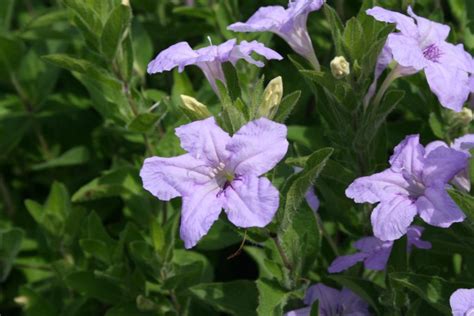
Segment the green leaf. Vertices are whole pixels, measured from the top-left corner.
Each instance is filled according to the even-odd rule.
[[[74,21],[77,26],[82,33],[88,44],[97,50],[99,49],[100,45],[99,38],[102,33],[103,23],[102,25],[101,17],[99,16],[94,8],[94,5],[88,1],[80,0],[63,0],[64,4],[71,9],[74,13]],[[101,4],[106,1],[98,1],[100,2],[95,2],[96,6]]]
[[[148,113],[141,113],[139,114],[129,123],[128,128],[129,130],[137,132],[143,132],[141,133],[147,132],[152,129],[163,116],[158,114],[152,113],[146,112]]]
[[[102,240],[90,239],[81,239],[79,242],[81,249],[87,254],[98,259],[99,260],[107,264],[111,264],[110,250],[105,242],[101,241]]]
[[[65,221],[71,211],[71,203],[69,194],[67,189],[64,184],[55,181],[52,185],[50,192],[46,201],[43,207],[44,212],[57,215],[61,220],[61,221]]]
[[[179,249],[175,249],[173,252],[172,262],[174,274],[165,280],[163,287],[167,289],[177,289],[180,294],[186,297],[190,295],[188,291],[191,286],[198,284],[211,282],[213,278],[213,272],[212,267],[207,257],[199,253],[187,250]]]
[[[15,4],[15,0],[3,0],[0,4],[0,32],[5,32],[9,30],[10,28],[11,21],[13,10]]]
[[[23,311],[25,316],[57,316],[58,312],[53,304],[42,296],[36,291],[28,287],[21,287],[19,293],[21,296],[26,298],[28,303],[25,306]]]
[[[217,283],[201,284],[194,286],[189,289],[193,296],[205,303],[213,307],[218,311],[237,316],[244,315],[257,315],[255,311],[257,307],[257,290],[254,282],[242,280],[241,280],[222,283]]]
[[[32,116],[25,113],[12,113],[4,116],[0,116],[0,158],[6,157],[12,150],[16,148],[21,141],[25,135],[30,129],[33,123]]]
[[[463,211],[471,221],[474,221],[474,197],[468,194],[455,190],[448,190],[448,192],[451,197],[456,203]]]
[[[355,293],[371,305],[376,312],[376,314],[380,314],[379,303],[379,296],[383,289],[372,282],[357,277],[342,275],[332,275],[328,277],[343,286],[346,287]]]
[[[226,81],[226,87],[229,95],[232,101],[234,101],[241,97],[241,90],[239,81],[235,67],[229,62],[227,62],[223,64],[222,65]]]
[[[22,41],[16,38],[4,36],[5,35],[0,35],[0,65],[10,72],[16,69],[20,64],[22,60],[22,56],[24,55],[25,51],[25,47]]]
[[[13,264],[20,250],[21,245],[24,237],[24,232],[17,228],[12,228],[7,230],[3,229],[0,229],[0,282],[4,282],[7,278],[13,266]]]
[[[122,5],[118,5],[111,13],[107,21],[104,26],[100,40],[103,53],[111,60],[113,60],[121,43],[125,36],[125,33],[129,27],[131,20],[132,14],[130,6]]]
[[[324,148],[314,152],[308,159],[303,170],[299,173],[293,175],[288,180],[281,191],[283,196],[285,196],[285,202],[284,207],[286,215],[291,216],[293,212],[297,211],[307,191],[313,184],[316,179],[324,168],[327,162],[334,150],[331,148]]]
[[[327,4],[324,4],[324,6],[323,10],[326,17],[330,25],[331,35],[332,35],[333,43],[335,43],[336,50],[336,54],[340,56],[341,55],[343,55],[342,50],[342,33],[344,29],[343,24],[340,18],[337,13],[332,7]]]
[[[298,278],[305,275],[315,263],[319,253],[321,241],[315,215],[306,205],[302,206],[301,204],[307,191],[314,183],[326,164],[333,152],[333,148],[324,148],[315,152],[308,158],[302,171],[291,176],[284,185],[281,191],[284,198],[284,202],[278,213],[279,227],[278,239],[281,243],[284,251],[290,262],[285,264],[295,274],[292,278]]]
[[[311,310],[309,316],[320,316],[319,309],[319,301],[314,302],[311,306]]]
[[[404,287],[413,292],[439,311],[445,315],[451,315],[451,310],[449,306],[449,298],[454,291],[460,288],[472,288],[474,284],[455,283],[451,283],[437,276],[432,276],[409,273],[398,272],[396,273],[390,273],[389,276],[390,281],[397,285]]]
[[[83,238],[90,239],[100,241],[104,243],[109,249],[110,252],[116,247],[117,243],[114,239],[112,239],[104,227],[100,218],[95,212],[91,212],[86,221],[83,234]]]
[[[365,52],[363,52],[363,48],[365,43],[364,35],[364,31],[362,25],[356,17],[352,17],[347,23],[343,33],[344,45],[346,49],[350,54],[353,61],[357,60],[361,58]]]
[[[223,128],[232,134],[236,132],[242,126],[246,123],[246,120],[244,114],[234,103],[229,95],[225,86],[222,82],[218,81],[216,83],[219,90],[222,107],[222,118]]]
[[[66,285],[70,288],[88,297],[97,299],[103,302],[111,304],[115,304],[122,301],[124,299],[122,293],[120,289],[117,285],[106,279],[96,276],[93,272],[87,271],[80,272],[75,272],[68,275],[65,280]]]
[[[291,113],[296,105],[301,95],[301,91],[295,91],[288,95],[287,95],[283,98],[273,119],[274,121],[283,123],[288,117]]]
[[[50,234],[56,237],[63,237],[65,225],[68,217],[71,212],[71,208],[70,197],[67,188],[62,184],[58,182],[53,182],[51,189],[46,201],[43,205],[31,200],[26,200],[25,205],[27,209],[38,224]]]
[[[113,307],[107,310],[105,316],[156,316],[156,312],[148,311],[150,312],[140,311],[137,307],[135,303],[133,304],[120,304]]]
[[[110,197],[134,194],[138,194],[142,192],[141,182],[138,178],[138,172],[135,168],[127,167],[122,167],[122,168],[105,172],[103,175],[93,180],[82,187],[72,196],[72,202],[81,202],[95,200]]]
[[[83,146],[78,146],[71,149],[65,152],[60,156],[52,159],[43,163],[33,165],[32,170],[41,170],[53,168],[69,166],[73,166],[83,164],[89,161],[90,155],[88,148]]]
[[[258,301],[257,315],[262,316],[278,316],[283,315],[283,309],[285,305],[288,298],[287,291],[281,288],[279,284],[273,281],[263,280],[265,279],[260,279],[256,281],[258,292],[259,303]]]
[[[395,241],[394,242],[388,263],[387,264],[387,271],[392,272],[404,272],[408,271],[408,262],[407,245],[407,241],[405,236]]]

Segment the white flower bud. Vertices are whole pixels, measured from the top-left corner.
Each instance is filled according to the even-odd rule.
[[[473,119],[473,115],[472,110],[466,107],[465,106],[459,114],[460,118],[460,119],[465,125],[469,125],[469,124]]]
[[[122,0],[122,5],[126,6],[130,6],[130,0]]]
[[[14,302],[19,305],[22,306],[28,306],[29,302],[29,301],[28,297],[24,296],[18,296],[14,298]]]
[[[341,79],[345,77],[350,74],[350,63],[342,56],[337,56],[331,61],[330,65],[331,71],[333,75],[336,79]]]
[[[271,80],[266,87],[263,94],[263,100],[261,105],[259,108],[259,114],[266,117],[271,118],[275,113],[282,99],[283,93],[283,84],[282,79],[280,76]]]
[[[193,116],[193,118],[198,119],[203,119],[208,117],[212,115],[204,104],[200,103],[199,101],[192,97],[184,95],[180,95],[181,99],[185,112]]]

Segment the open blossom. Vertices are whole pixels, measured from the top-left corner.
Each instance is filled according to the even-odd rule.
[[[308,288],[304,300],[305,305],[309,305],[307,307],[286,313],[285,316],[309,316],[311,311],[311,306],[314,302],[319,301],[319,315],[324,316],[359,316],[370,315],[368,308],[368,304],[365,302],[358,296],[348,289],[344,288],[340,291],[329,287],[321,283],[319,283]]]
[[[224,73],[222,67],[222,63],[231,62],[234,66],[240,58],[259,67],[264,67],[263,62],[253,59],[250,55],[254,52],[264,57],[269,60],[274,59],[281,60],[283,57],[276,52],[264,46],[263,44],[256,41],[248,42],[243,40],[239,45],[234,38],[219,45],[213,45],[195,50],[192,49],[187,42],[180,42],[169,47],[158,54],[156,58],[149,63],[147,70],[149,74],[159,73],[172,70],[173,68],[178,67],[179,72],[182,72],[186,66],[195,65],[200,68],[216,93],[218,93],[216,79],[226,84]]]
[[[450,30],[449,26],[434,22],[419,16],[415,15],[411,7],[408,8],[408,16],[378,7],[365,11],[377,20],[396,24],[397,32],[389,35],[386,43],[386,47],[380,57],[379,68],[385,68],[391,60],[395,60],[399,65],[396,70],[398,76],[413,74],[424,70],[430,88],[444,107],[457,111],[461,110],[469,95],[469,74],[473,72],[472,63],[472,58],[464,49],[462,44],[456,45],[446,42]]]
[[[449,147],[464,153],[470,157],[471,157],[469,150],[474,148],[474,134],[468,134],[454,140],[454,142],[449,146],[444,142],[440,141],[436,141],[429,143],[426,147],[426,152],[428,153],[434,150],[439,147]],[[458,188],[466,192],[469,192],[471,188],[469,169],[467,165],[466,168],[460,171],[450,182]]]
[[[384,270],[389,259],[393,246],[394,241],[383,241],[375,237],[365,237],[355,242],[354,247],[360,251],[352,255],[340,256],[334,260],[328,269],[329,273],[338,273],[347,269],[359,262],[363,261],[366,269],[375,270],[379,271]],[[412,246],[422,249],[431,249],[431,243],[420,239],[424,229],[424,228],[414,225],[408,228],[407,233],[407,251],[411,251]]]
[[[310,12],[318,10],[323,6],[325,0],[298,0],[290,1],[287,8],[280,6],[268,6],[259,8],[246,22],[238,22],[229,26],[227,29],[238,32],[272,32],[279,36],[287,42],[295,52],[306,58],[317,69],[319,69],[319,63],[316,57],[310,37],[307,30],[307,19]]]
[[[419,142],[419,135],[407,136],[400,144],[395,147],[394,152],[390,159],[390,168],[372,175],[356,179],[346,190],[346,195],[357,203],[379,203],[370,216],[375,237],[385,241],[398,239],[406,233],[415,216],[419,215],[424,221],[431,225],[445,228],[456,222],[461,222],[465,219],[465,215],[446,192],[446,187],[456,174],[465,169],[469,158],[467,154],[453,149],[441,146],[427,153],[425,149]]]
[[[270,223],[279,205],[279,192],[267,178],[260,176],[273,168],[285,156],[288,146],[286,126],[263,118],[248,123],[231,137],[217,125],[214,118],[210,117],[204,120],[193,122],[175,129],[181,143],[181,147],[189,153],[180,156],[168,158],[154,157],[146,159],[140,173],[144,188],[159,199],[166,201],[178,196],[182,196],[182,206],[180,234],[186,248],[191,248],[205,235],[224,209],[230,222],[239,227],[263,227]]]
[[[453,316],[474,316],[474,289],[458,289],[451,295],[450,300],[450,304],[452,311]]]

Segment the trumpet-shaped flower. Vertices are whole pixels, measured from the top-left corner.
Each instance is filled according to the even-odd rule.
[[[416,15],[409,6],[408,11],[408,16],[379,7],[375,7],[365,12],[380,21],[396,24],[397,32],[389,35],[386,44],[386,49],[381,53],[379,67],[384,68],[388,65],[387,56],[396,61],[399,65],[396,69],[396,76],[410,75],[423,70],[432,91],[438,98],[442,106],[457,111],[461,110],[469,95],[469,73],[473,73],[472,64],[472,58],[464,49],[463,44],[455,45],[445,42],[450,30],[449,26],[434,22]]]
[[[356,249],[361,251],[351,255],[341,256],[334,260],[328,269],[329,273],[338,273],[347,269],[358,263],[363,261],[366,269],[381,271],[385,269],[393,247],[393,241],[383,241],[375,237],[370,237],[365,237],[357,241],[354,245]],[[422,249],[431,249],[431,243],[420,239],[424,228],[414,225],[407,228],[407,251],[411,251],[412,246]]]
[[[356,179],[346,190],[346,195],[357,203],[379,203],[370,216],[375,237],[384,241],[395,240],[406,234],[408,228],[417,214],[425,221],[431,225],[445,228],[456,222],[460,222],[465,219],[465,215],[446,192],[446,187],[456,174],[465,169],[469,158],[467,154],[453,149],[441,146],[427,153],[424,147],[420,144],[418,135],[411,135],[395,147],[394,153],[389,160],[391,167],[379,173],[369,176]]]
[[[451,295],[450,300],[450,304],[452,311],[453,316],[474,316],[474,289],[458,289]]]
[[[443,147],[450,148],[460,151],[471,157],[469,150],[474,148],[474,134],[468,134],[456,139],[449,147],[445,142],[440,141],[436,141],[429,143],[426,147],[426,152],[428,153],[434,150],[439,147]],[[469,170],[468,166],[457,174],[455,176],[451,181],[451,183],[461,190],[469,192],[471,188]]]
[[[189,153],[180,156],[168,158],[154,157],[146,159],[140,173],[144,188],[159,199],[166,201],[178,196],[182,196],[182,207],[180,233],[186,248],[191,248],[208,232],[211,226],[218,218],[223,207],[230,222],[239,227],[263,227],[270,223],[279,205],[279,192],[267,178],[260,176],[273,168],[285,156],[288,146],[286,126],[263,118],[248,123],[231,137],[217,125],[214,118],[210,117],[204,120],[193,122],[175,129],[181,143],[181,147]]]
[[[324,316],[344,316],[355,315],[359,316],[370,315],[368,308],[368,304],[365,302],[358,296],[348,289],[344,288],[340,291],[329,287],[321,283],[319,283],[308,288],[304,300],[306,307],[286,313],[285,316],[309,316],[311,311],[311,305],[318,300],[319,304],[319,315]]]
[[[295,52],[306,58],[317,69],[319,69],[319,63],[316,57],[310,37],[307,30],[307,20],[309,13],[320,9],[326,0],[298,0],[290,1],[287,9],[281,6],[270,6],[262,7],[255,12],[246,22],[238,22],[229,26],[227,29],[238,32],[272,32],[279,36],[287,42]]]
[[[218,93],[216,82],[218,80],[226,84],[224,73],[222,67],[222,63],[231,62],[234,66],[240,58],[259,67],[264,67],[263,62],[253,59],[250,55],[254,52],[264,57],[269,60],[274,59],[281,60],[283,57],[276,52],[264,46],[263,44],[256,41],[248,42],[243,40],[239,45],[234,38],[219,45],[213,45],[195,50],[192,49],[187,42],[181,42],[173,45],[159,53],[156,58],[149,63],[147,70],[149,74],[159,73],[172,70],[173,68],[178,67],[178,71],[182,72],[186,66],[195,65],[200,68],[216,93]]]

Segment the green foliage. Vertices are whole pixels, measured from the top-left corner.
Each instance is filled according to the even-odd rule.
[[[399,78],[382,94],[363,100],[373,80],[377,59],[393,26],[366,15],[365,10],[377,4],[401,12],[411,3],[419,15],[451,25],[450,41],[474,49],[474,0],[426,1],[328,1],[321,10],[308,15],[308,29],[322,69],[315,71],[302,56],[293,55],[287,43],[269,33],[238,33],[227,30],[229,24],[246,19],[262,5],[280,5],[287,1],[195,0],[193,6],[184,5],[186,1],[112,0],[1,0],[0,5],[0,283],[0,310],[2,315],[65,316],[240,315],[277,316],[302,307],[306,288],[320,282],[335,288],[348,288],[369,304],[372,315],[450,315],[449,297],[457,288],[474,288],[474,199],[470,193],[451,188],[447,191],[468,219],[443,230],[425,225],[424,239],[433,243],[433,249],[407,252],[406,237],[395,242],[385,271],[368,271],[360,265],[340,274],[328,274],[327,269],[336,256],[354,253],[353,242],[372,233],[370,205],[357,205],[344,194],[352,180],[384,169],[392,149],[406,135],[420,133],[424,143],[438,139],[448,142],[474,130],[468,115],[441,109],[421,74]],[[287,125],[290,145],[285,159],[265,175],[280,192],[280,206],[272,222],[265,227],[235,227],[223,213],[194,249],[185,250],[180,236],[181,198],[161,202],[145,190],[139,172],[145,158],[153,156],[170,157],[184,154],[174,128],[212,115],[231,136],[250,121],[263,117]],[[216,82],[217,94],[196,66],[149,76],[146,66],[155,55],[175,42],[186,41],[195,49],[233,39],[259,41],[286,57],[281,61],[266,61],[263,69],[243,61],[223,64],[224,82]],[[334,56],[343,56],[350,64],[350,74],[342,79],[334,78],[329,66]],[[311,210],[305,198],[308,191],[314,189],[321,202],[317,214]],[[182,103],[181,95],[191,96],[206,107],[197,112]],[[268,83],[279,76],[283,79],[270,99]],[[376,93],[388,77],[392,64],[380,78]],[[319,315],[319,300],[311,305],[310,315]]]

